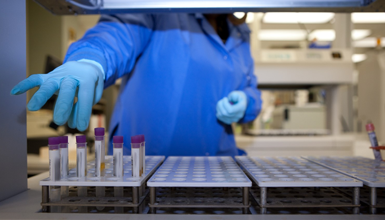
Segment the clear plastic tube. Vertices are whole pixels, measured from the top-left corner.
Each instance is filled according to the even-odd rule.
[[[86,167],[87,169],[86,163],[87,157],[87,153],[86,148],[87,150],[86,137],[84,136],[76,136],[77,146],[77,177],[80,179],[85,178],[87,174],[87,172]],[[81,197],[87,197],[87,187],[85,186],[79,186],[78,189],[78,196]],[[82,212],[87,212],[87,207],[79,207],[79,212],[84,213]]]
[[[59,148],[60,142],[60,138],[58,137],[53,137],[48,139],[49,153],[49,170],[50,180],[52,181],[56,181],[60,180],[60,152]],[[59,186],[50,186],[49,198],[50,202],[59,202],[61,199],[61,187]],[[56,206],[52,206],[54,207],[51,207],[51,212],[57,213],[61,211],[61,207]]]
[[[49,145],[48,143],[49,149],[49,168],[50,180],[52,181],[56,181],[60,180],[60,154],[59,147],[60,141],[59,137],[52,137],[54,138],[49,138]]]
[[[86,140],[85,136],[78,136],[76,137],[77,141],[77,175],[79,178],[83,178],[86,177],[87,173],[86,167],[87,168],[86,164],[87,158],[87,153],[86,149],[87,149],[85,140]]]
[[[377,147],[378,145],[378,143],[375,131],[374,125],[370,122],[368,122],[366,126],[366,128],[372,147]],[[382,156],[380,151],[378,150],[373,149],[373,153],[376,161],[380,163],[382,160]]]
[[[68,174],[68,138],[67,136],[63,136],[59,138],[61,138],[60,149],[60,170],[61,178],[63,179],[67,178]]]
[[[59,186],[50,186],[49,198],[50,202],[59,202],[61,199],[61,187]],[[60,213],[61,211],[61,207],[59,206],[51,206],[50,211],[54,213]]]
[[[145,148],[145,139],[144,135],[141,135],[141,149],[142,153],[141,151],[142,165],[142,175],[144,175],[146,171],[146,168],[145,163],[146,165],[145,161],[146,159],[145,155],[146,157]]]
[[[104,128],[95,128],[95,173],[97,177],[101,177],[104,176],[105,164],[105,145],[104,132]]]
[[[137,178],[141,177],[140,172],[140,161],[141,163],[140,156],[141,137],[138,135],[132,137],[131,138],[131,155],[132,173],[132,177]]]
[[[113,154],[114,176],[118,178],[122,178],[124,174],[123,167],[123,137],[121,136],[114,136],[113,139]]]
[[[96,177],[100,178],[104,176],[105,166],[105,141],[104,136],[105,132],[104,128],[96,128],[94,129],[95,139],[95,173]],[[95,189],[96,193],[96,197],[104,197],[105,195],[105,187],[101,186],[103,187],[96,187]],[[97,207],[98,210],[102,210],[105,208],[103,207]]]

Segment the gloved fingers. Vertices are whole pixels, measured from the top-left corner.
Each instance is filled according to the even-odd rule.
[[[226,99],[222,104],[222,106],[224,110],[226,113],[226,115],[230,116],[234,116],[238,111],[237,104],[231,104],[228,98],[226,98]]]
[[[34,74],[18,83],[11,91],[11,94],[14,95],[18,95],[23,93],[33,88],[41,85],[44,81],[42,75],[44,74]]]
[[[228,95],[229,101],[233,103],[234,104],[243,103],[247,102],[247,98],[246,94],[242,91],[234,91],[232,92]]]
[[[47,101],[59,88],[59,86],[57,81],[52,79],[52,80],[49,79],[41,85],[39,89],[33,96],[29,102],[27,106],[30,111],[36,111],[40,109]]]
[[[95,92],[95,83],[91,82],[87,82],[79,85],[78,100],[77,104],[78,102],[77,123],[77,129],[80,131],[84,131],[88,126],[90,118],[92,112],[92,108],[94,100]]]
[[[217,113],[215,114],[218,116],[223,116],[228,114],[226,110],[224,109],[223,104],[224,102],[228,102],[225,100],[228,98],[224,98],[219,101],[218,102],[216,108]]]
[[[231,115],[235,115],[241,113],[243,113],[246,108],[247,107],[245,102],[241,101],[242,102],[239,102],[233,105],[231,105],[231,109],[229,111]]]
[[[59,125],[63,125],[68,119],[70,116],[73,106],[75,96],[78,84],[77,80],[70,77],[67,77],[62,80],[60,87],[58,98],[55,105],[54,114],[54,122]]]
[[[95,90],[95,98],[93,104],[96,104],[101,98],[103,93],[104,87],[104,82],[103,78],[99,76]]]
[[[75,129],[77,125],[77,115],[78,107],[78,103],[79,102],[75,103],[71,111],[70,118],[69,116],[68,122],[68,126],[73,129]]]
[[[233,103],[234,104],[238,103],[240,101],[240,97],[238,93],[235,91],[231,92],[228,96],[229,102]]]

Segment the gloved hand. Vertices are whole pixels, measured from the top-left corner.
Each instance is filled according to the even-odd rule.
[[[101,65],[95,61],[83,59],[78,61],[70,61],[64,64],[47,74],[35,74],[20,82],[12,89],[11,94],[14,95],[19,95],[35,87],[40,87],[38,91],[32,97],[27,106],[30,111],[38,111],[47,101],[47,100],[59,90],[57,100],[55,105],[53,119],[56,124],[61,125],[68,121],[69,127],[76,128],[80,131],[84,131],[88,127],[93,105],[99,101],[102,95],[104,86],[104,71]],[[77,97],[77,102],[74,104],[75,97]]]
[[[242,91],[233,91],[226,97],[218,101],[216,109],[217,111],[216,115],[218,119],[226,124],[230,124],[234,122],[238,122],[244,115],[247,107],[247,98],[246,94]]]

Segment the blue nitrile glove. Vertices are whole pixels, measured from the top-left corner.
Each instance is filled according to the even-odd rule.
[[[234,122],[238,122],[244,115],[247,107],[247,98],[246,94],[242,91],[233,91],[226,97],[218,101],[216,109],[217,111],[216,115],[218,119],[226,124],[230,124]]]
[[[47,74],[35,74],[20,82],[12,89],[11,94],[14,95],[19,95],[35,87],[40,87],[38,91],[32,97],[27,106],[30,111],[37,111],[44,105],[51,96],[58,92],[58,97],[55,106],[53,119],[56,124],[61,125],[68,121],[69,127],[76,128],[80,131],[84,131],[88,127],[93,105],[97,103],[101,98],[104,86],[104,70],[100,64],[91,60],[84,59],[77,61],[70,61],[60,66]],[[75,97],[77,97],[77,102],[74,104]]]

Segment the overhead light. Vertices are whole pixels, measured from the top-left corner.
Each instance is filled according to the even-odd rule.
[[[239,19],[243,18],[245,14],[245,12],[234,12],[233,15]]]
[[[258,34],[259,34],[259,40],[266,41],[296,41],[305,40],[307,34],[305,30],[298,30],[292,29],[294,30],[289,30],[285,29],[287,30],[260,30]]]
[[[254,13],[247,13],[246,23],[252,23],[254,20]],[[244,12],[236,12],[232,14],[239,19],[243,18],[245,14]]]
[[[327,30],[315,30],[309,34],[308,39],[309,40],[317,39],[319,41],[334,41],[335,37],[335,31],[330,29],[325,29]],[[370,35],[371,34],[371,30],[367,29],[358,29],[352,31],[352,39],[355,40],[359,40],[364,38]]]
[[[270,13],[265,13],[263,20],[264,23],[326,23],[330,21],[334,16],[334,13],[306,13],[286,12],[268,12]]]
[[[353,44],[354,47],[365,48],[372,48],[377,46],[377,38],[373,37],[369,37],[361,40],[354,41]],[[381,43],[382,47],[385,47],[385,38],[381,38]]]
[[[353,23],[385,23],[385,13],[381,12],[375,13],[359,12],[361,13],[352,13],[351,18]]]
[[[361,62],[365,60],[366,60],[367,56],[366,54],[353,54],[352,57],[352,61],[355,63]]]

